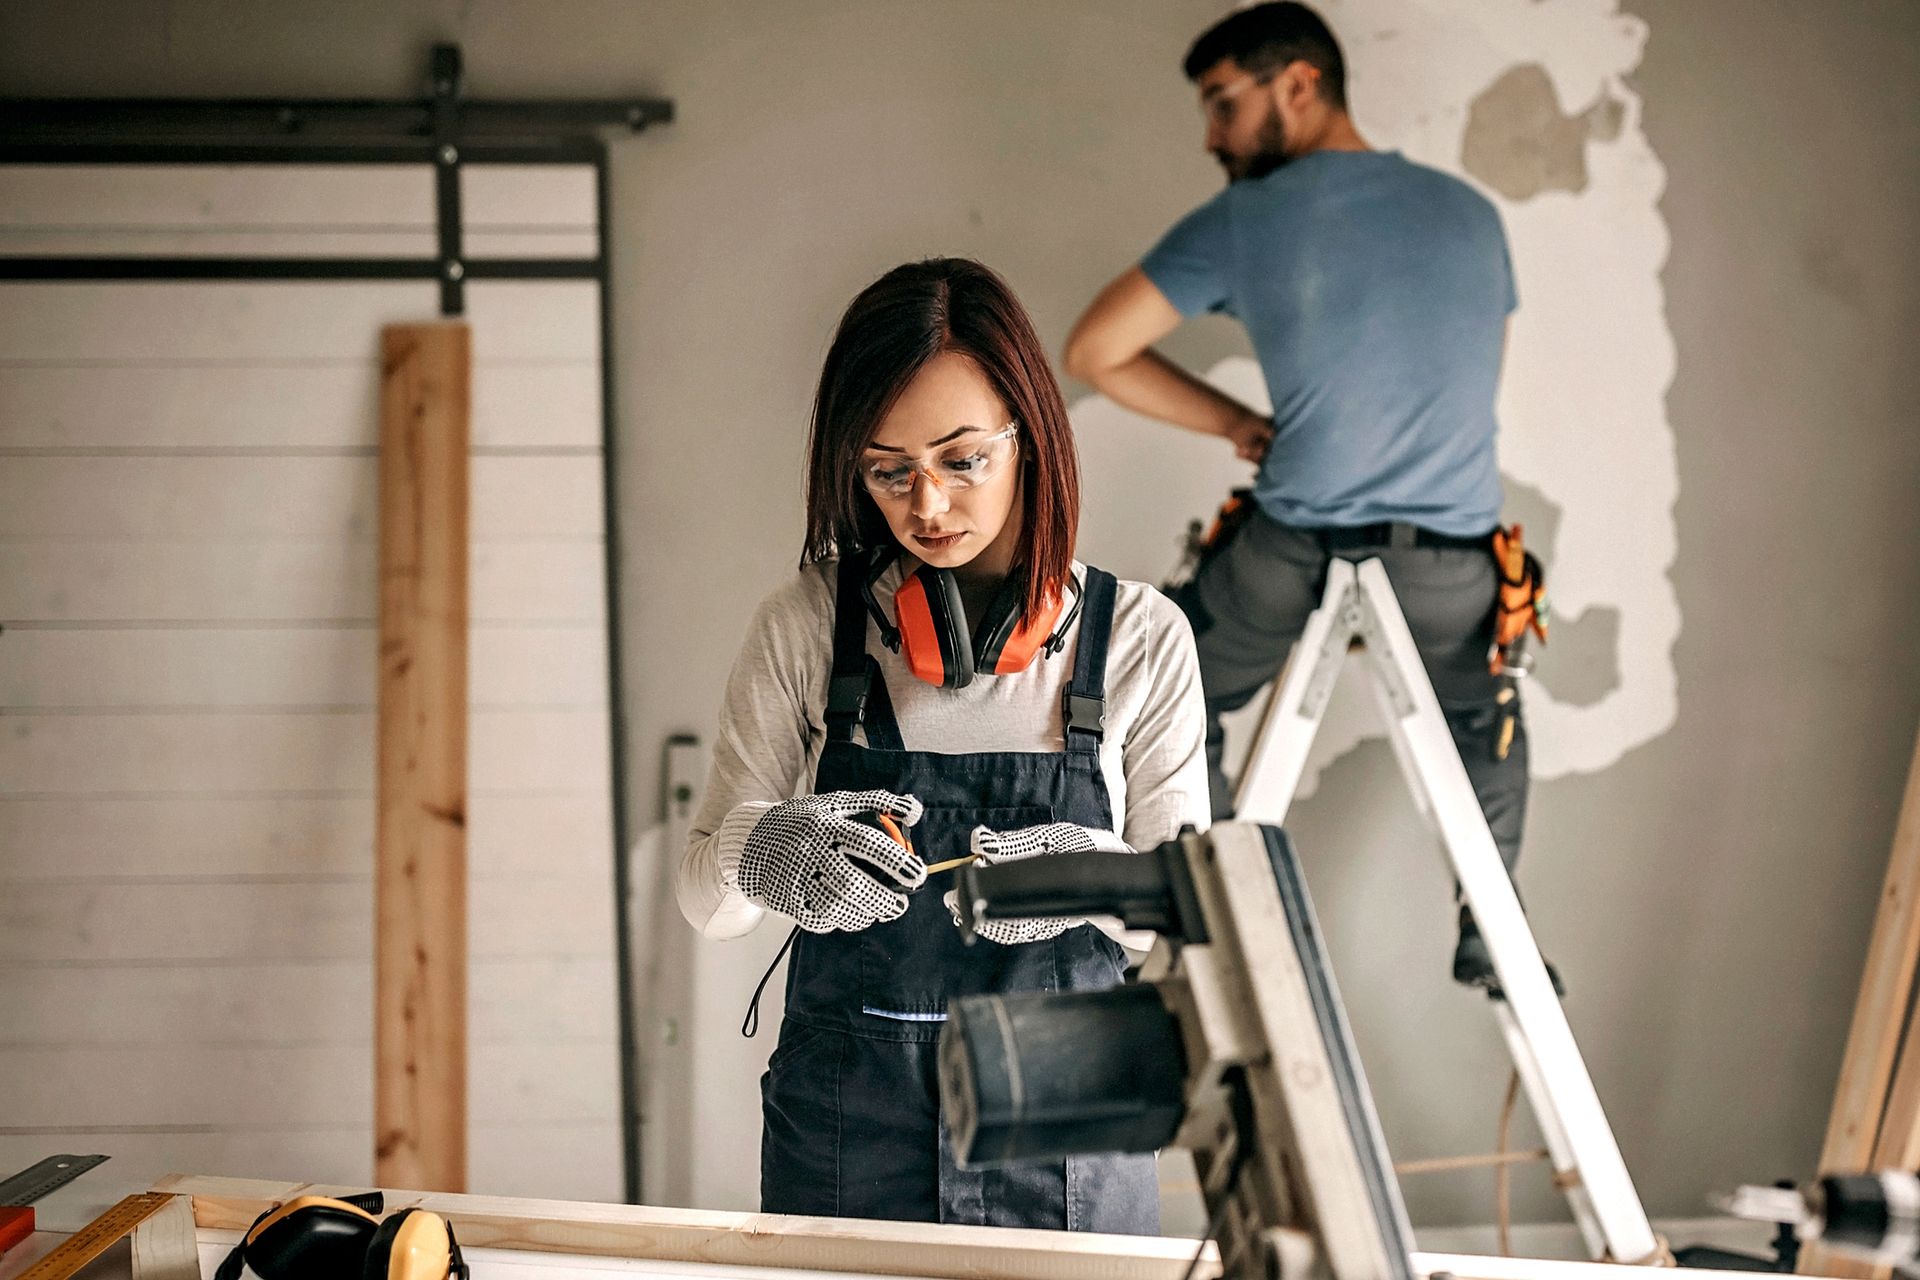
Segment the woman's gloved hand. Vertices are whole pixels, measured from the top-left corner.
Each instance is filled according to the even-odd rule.
[[[737,885],[748,898],[790,917],[808,932],[857,931],[901,916],[909,905],[905,892],[923,884],[927,874],[923,860],[878,827],[858,819],[884,813],[907,827],[919,821],[923,811],[919,799],[876,789],[860,792],[838,791],[797,798],[772,807],[761,816],[746,836],[737,867]]]
[[[1134,851],[1114,833],[1064,821],[1001,832],[983,826],[974,828],[969,845],[983,867],[1056,853],[1079,852],[1129,853]],[[1022,919],[986,919],[976,922],[976,933],[981,937],[1005,945],[1048,940],[1086,921],[1079,918],[1042,917]],[[958,926],[960,919],[956,890],[948,890],[943,899]]]

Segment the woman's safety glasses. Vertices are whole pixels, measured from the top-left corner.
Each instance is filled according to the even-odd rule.
[[[924,461],[902,457],[868,458],[862,462],[860,476],[867,489],[876,496],[900,499],[912,491],[915,474],[922,474],[944,491],[962,490],[980,485],[998,473],[1014,453],[1018,425],[1010,422],[1003,430],[989,436],[958,441],[943,448]]]

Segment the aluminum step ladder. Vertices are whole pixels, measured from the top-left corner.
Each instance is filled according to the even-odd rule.
[[[1371,680],[1402,772],[1423,815],[1433,824],[1467,903],[1484,935],[1505,999],[1491,1002],[1511,1057],[1542,1132],[1555,1169],[1592,1257],[1627,1263],[1658,1263],[1666,1257],[1641,1204],[1430,683],[1381,561],[1331,559],[1322,602],[1310,617],[1270,698],[1236,791],[1236,820],[1280,825],[1284,820],[1344,660],[1356,640],[1364,651]]]

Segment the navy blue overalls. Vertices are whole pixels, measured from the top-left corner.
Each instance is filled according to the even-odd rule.
[[[1008,947],[983,940],[967,947],[942,900],[952,873],[942,873],[914,892],[902,917],[859,932],[800,933],[791,955],[781,1036],[763,1079],[762,1208],[766,1212],[1148,1234],[1158,1233],[1158,1193],[1152,1156],[1100,1156],[976,1171],[958,1169],[938,1106],[936,1044],[949,999],[976,993],[1101,989],[1121,981],[1125,953],[1091,925],[1080,925],[1051,940]],[[1106,659],[1115,595],[1113,576],[1088,569],[1067,706],[1065,751],[948,754],[904,750],[883,677],[865,647],[868,618],[860,593],[865,565],[852,556],[839,567],[827,740],[815,777],[815,792],[877,788],[919,797],[926,813],[910,835],[928,863],[962,855],[975,825],[1007,830],[1058,820],[1111,830],[1113,816],[1098,757]],[[867,746],[853,739],[863,726]]]

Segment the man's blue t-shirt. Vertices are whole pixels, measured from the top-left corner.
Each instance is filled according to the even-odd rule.
[[[1246,326],[1271,392],[1276,435],[1255,482],[1256,501],[1273,519],[1300,527],[1348,526],[1400,520],[1451,535],[1476,536],[1497,524],[1503,495],[1496,461],[1494,404],[1507,317],[1517,302],[1503,227],[1492,204],[1461,180],[1392,153],[1320,151],[1298,158],[1262,178],[1235,182],[1173,227],[1140,266],[1182,315],[1221,310]]]

